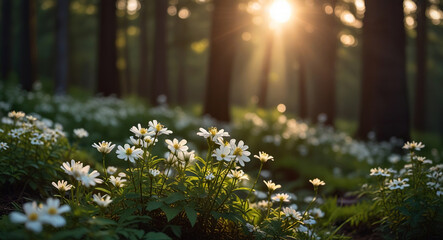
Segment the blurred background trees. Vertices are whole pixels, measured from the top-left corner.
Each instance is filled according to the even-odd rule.
[[[1,6],[0,77],[4,80],[20,82],[24,89],[31,90],[33,84],[39,82],[45,90],[60,94],[98,94],[128,97],[137,96],[153,104],[166,103],[174,105],[197,104],[202,107],[202,113],[223,121],[229,121],[231,106],[255,106],[273,108],[281,112],[288,112],[307,120],[317,121],[320,113],[328,125],[341,125],[344,121],[354,123],[357,135],[364,139],[374,130],[379,140],[394,136],[408,138],[410,128],[443,133],[443,109],[438,103],[443,102],[442,62],[443,44],[442,29],[443,21],[442,3],[438,0],[371,1],[357,0],[285,0],[290,4],[291,14],[287,20],[273,24],[273,17],[269,14],[272,4],[284,0],[111,0],[49,0],[19,1],[3,0]],[[277,15],[283,16],[285,9],[281,9]]]

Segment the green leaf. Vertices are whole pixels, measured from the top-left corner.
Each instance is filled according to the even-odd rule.
[[[184,200],[185,199],[185,195],[184,197],[183,193],[179,192],[175,192],[171,194],[163,201],[168,204],[174,203],[178,201]]]
[[[172,220],[175,217],[181,212],[181,209],[167,206],[164,206],[161,208],[166,215],[166,216],[168,220],[168,222]]]
[[[173,239],[169,237],[169,236],[164,233],[160,232],[151,232],[147,233],[144,237],[144,239],[149,240],[171,240]]]
[[[164,206],[163,202],[162,202],[150,201],[152,202],[148,202],[147,205],[146,210],[151,211],[162,207],[163,206]]]
[[[114,221],[109,219],[103,218],[92,218],[94,219],[90,219],[89,222],[90,224],[103,225],[116,225],[118,224]]]
[[[195,209],[191,207],[186,206],[185,209],[184,207],[187,216],[190,222],[192,227],[194,226],[197,220],[197,213]]]
[[[98,187],[94,189],[98,190],[106,193],[108,194],[112,194],[111,193],[109,190],[102,188]]]
[[[175,225],[171,225],[167,226],[170,227],[175,236],[179,237],[180,239],[181,235],[181,226]]]
[[[88,229],[84,227],[80,227],[82,228],[71,229],[73,230],[60,231],[53,235],[52,238],[53,239],[81,239],[84,235],[88,233]]]

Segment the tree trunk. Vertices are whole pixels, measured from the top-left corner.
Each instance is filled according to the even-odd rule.
[[[124,66],[123,77],[123,81],[125,88],[125,94],[131,94],[132,92],[132,88],[133,84],[132,83],[131,70],[130,66],[131,66],[130,56],[129,39],[127,30],[128,30],[129,25],[127,8],[129,0],[126,0],[126,6],[124,12],[122,28],[123,28],[123,35],[125,44],[123,48],[123,57],[125,62]]]
[[[98,45],[99,47],[98,78],[98,84],[97,91],[105,96],[113,95],[120,96],[121,94],[120,88],[120,83],[118,79],[118,73],[116,65],[117,58],[116,37],[117,26],[116,7],[116,0],[102,0],[100,3],[100,14],[99,12],[100,19],[99,24],[100,28],[99,37],[99,41]]]
[[[148,95],[149,83],[149,58],[148,35],[148,24],[147,26],[148,19],[147,8],[148,6],[147,1],[141,1],[140,18],[140,65],[139,69],[140,69],[137,92],[139,96],[147,99]]]
[[[220,121],[230,121],[230,87],[232,70],[238,38],[237,21],[238,9],[237,5],[238,1],[234,0],[214,0],[214,9],[212,15],[212,24],[210,36],[210,45],[209,68],[206,87],[204,109],[203,114],[206,114]]]
[[[327,118],[324,124],[333,126],[335,121],[336,101],[335,97],[336,89],[335,67],[336,61],[336,52],[338,43],[337,38],[337,25],[335,16],[335,12],[330,15],[326,14],[323,8],[323,1],[317,1],[315,6],[316,18],[319,20],[315,23],[314,36],[314,40],[317,45],[316,48],[321,55],[316,61],[314,66],[317,73],[315,91],[316,93],[314,102],[313,115],[315,122],[320,114],[326,114]],[[335,8],[336,0],[328,0],[327,2],[331,5],[333,9]]]
[[[176,16],[176,23],[177,31],[176,29],[177,38],[176,36],[177,42],[177,50],[178,80],[177,78],[178,83],[177,102],[183,105],[186,104],[187,98],[187,80],[186,76],[187,50],[188,43],[186,35],[188,30],[188,19],[181,19]]]
[[[12,0],[3,0],[2,8],[1,25],[2,23],[1,30],[2,28],[1,37],[1,45],[0,50],[1,48],[0,67],[1,74],[0,79],[2,80],[6,80],[11,72],[11,51],[12,45],[11,47],[12,21]]]
[[[428,0],[417,0],[417,25],[416,32],[417,30],[416,49],[416,56],[417,72],[415,86],[414,116],[414,128],[417,130],[424,131],[426,126],[426,88],[427,56],[427,28],[426,23],[427,19],[426,15],[426,11],[428,3]]]
[[[55,93],[59,95],[65,95],[67,90],[68,76],[68,30],[69,8],[69,0],[57,0],[56,33],[56,66],[55,89]]]
[[[20,61],[20,71],[19,69],[20,82],[23,89],[27,91],[31,91],[34,83],[35,83],[37,75],[36,72],[37,67],[36,64],[37,55],[36,38],[36,8],[35,1],[22,0],[21,5],[21,21],[22,21],[20,42],[21,40],[20,53],[21,58]]]
[[[388,1],[380,0],[365,1],[366,9],[363,28],[363,71],[360,116],[360,120],[358,134],[359,138],[366,138],[369,131],[374,130],[378,140],[387,140],[393,137],[404,139],[409,139],[409,117],[405,65],[406,54],[405,49],[406,44],[405,37],[403,5],[403,0],[392,0]]]
[[[159,96],[165,96],[167,102],[169,95],[169,90],[167,70],[167,30],[166,32],[167,13],[168,1],[162,0],[155,0],[155,21],[154,52],[153,75],[150,100],[152,104],[157,105]]]
[[[272,61],[272,53],[274,38],[274,32],[273,30],[269,30],[268,29],[266,38],[267,37],[266,41],[264,57],[263,59],[262,72],[258,97],[258,106],[262,108],[266,107],[267,96],[269,83],[269,78]]]

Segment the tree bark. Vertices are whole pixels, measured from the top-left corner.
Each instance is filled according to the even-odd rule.
[[[155,22],[154,51],[153,74],[150,99],[151,103],[155,105],[159,104],[158,99],[159,96],[165,96],[167,102],[169,95],[169,90],[167,68],[167,30],[166,32],[167,13],[168,1],[160,0],[155,0]]]
[[[230,121],[230,89],[232,70],[238,38],[238,32],[237,21],[238,9],[237,5],[238,1],[234,0],[214,0],[214,9],[212,15],[212,24],[210,36],[210,45],[209,68],[206,86],[205,100],[203,114],[206,114],[220,121]]]
[[[117,58],[116,37],[117,26],[116,7],[116,0],[101,0],[100,5],[100,11],[99,15],[100,17],[99,24],[100,28],[99,37],[99,41],[98,45],[99,47],[98,78],[98,82],[97,91],[105,96],[113,95],[120,96],[121,94],[121,87],[118,78],[118,73],[116,65]]]
[[[327,118],[324,124],[333,126],[335,121],[336,101],[335,97],[336,95],[336,80],[335,75],[336,53],[338,43],[337,36],[337,25],[335,16],[335,12],[329,15],[323,10],[324,1],[319,1],[317,0],[315,6],[316,8],[314,17],[319,20],[315,21],[314,31],[313,35],[316,46],[316,49],[322,54],[315,60],[314,67],[317,74],[316,77],[315,95],[313,113],[314,120],[317,121],[320,114],[326,114]],[[334,9],[337,0],[328,0],[327,2]]]
[[[406,79],[406,70],[405,61],[406,57],[405,48],[406,44],[404,23],[403,0],[392,0],[388,1],[380,0],[372,0],[370,1],[365,1],[366,9],[363,28],[363,63],[363,77],[362,77],[360,118],[358,134],[359,138],[366,138],[370,130],[375,132],[378,140],[388,140],[392,137],[400,138],[405,140],[409,138],[409,116]]]
[[[0,80],[6,80],[11,72],[11,51],[12,45],[11,47],[12,21],[12,0],[3,0],[2,8],[1,25],[2,23],[1,30],[2,28],[1,37],[1,45],[0,69],[1,75]]]
[[[414,128],[417,130],[424,131],[426,126],[426,90],[427,54],[427,28],[426,23],[427,19],[426,15],[426,11],[428,4],[428,0],[417,0],[417,25],[416,32],[417,30],[416,49],[416,56],[417,72],[415,86],[414,116]]]
[[[178,103],[182,104],[186,104],[187,100],[187,80],[186,75],[187,51],[188,41],[186,36],[188,29],[188,24],[187,19],[181,19],[176,16],[176,25],[177,29],[176,31],[177,37],[176,35],[177,45],[177,56],[178,74],[177,78],[178,86],[177,99]]]
[[[129,42],[128,31],[129,24],[128,17],[128,13],[127,9],[128,3],[129,0],[126,0],[126,5],[124,15],[122,20],[123,20],[122,29],[123,27],[123,35],[125,44],[123,48],[123,57],[125,61],[124,69],[123,74],[123,81],[125,88],[125,94],[131,94],[132,92],[132,88],[133,84],[132,83],[131,70],[130,65],[131,67],[130,54]]]
[[[149,75],[150,71],[149,66],[149,57],[148,34],[148,16],[147,11],[148,5],[147,0],[143,0],[145,1],[141,1],[140,18],[140,65],[139,69],[140,69],[137,91],[139,96],[143,98],[148,98],[149,81]]]
[[[37,69],[36,62],[37,57],[36,36],[36,8],[35,1],[22,0],[21,5],[21,35],[20,40],[21,44],[20,49],[20,68],[19,72],[21,87],[27,91],[31,91],[37,77],[36,70]]]
[[[56,33],[56,50],[57,48],[56,57],[56,66],[55,89],[55,93],[59,95],[65,95],[67,90],[68,76],[68,30],[69,8],[69,0],[57,0]]]

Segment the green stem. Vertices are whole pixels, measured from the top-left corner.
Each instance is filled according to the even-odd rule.
[[[250,195],[254,189],[256,184],[257,184],[259,178],[263,167],[263,163],[262,161],[256,178],[254,183],[252,187],[249,191],[247,197],[246,197],[244,202],[243,203],[243,208],[245,207],[246,203],[248,200],[250,196]]]

